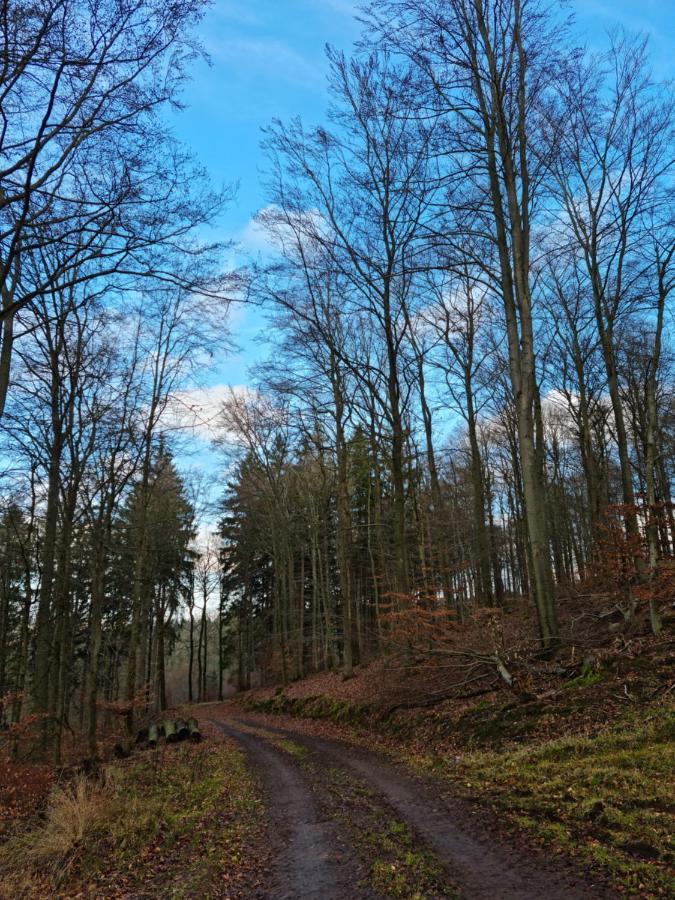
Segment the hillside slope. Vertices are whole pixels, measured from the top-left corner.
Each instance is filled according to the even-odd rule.
[[[509,685],[497,670],[497,663],[480,643],[468,655],[485,657],[471,680],[463,677],[467,667],[430,665],[428,658],[407,667],[395,655],[356,669],[354,678],[345,680],[337,673],[320,673],[284,686],[267,687],[240,694],[234,702],[241,711],[265,715],[265,721],[378,748],[413,771],[433,776],[462,796],[490,809],[502,826],[543,844],[555,853],[573,855],[611,879],[615,891],[641,897],[668,897],[675,888],[673,862],[675,739],[673,645],[670,635],[650,636],[646,622],[634,621],[622,632],[595,616],[576,646],[569,642],[553,663],[542,662],[531,655],[508,656]],[[455,639],[466,647],[472,635],[471,625]]]

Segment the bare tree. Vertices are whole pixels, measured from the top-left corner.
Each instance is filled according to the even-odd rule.
[[[559,151],[551,160],[557,188],[556,195],[565,214],[559,225],[561,244],[574,247],[580,263],[585,268],[612,407],[627,531],[636,540],[638,536],[634,483],[625,413],[621,395],[618,355],[619,332],[629,316],[644,302],[640,289],[645,263],[638,254],[644,235],[644,218],[658,204],[659,187],[673,165],[672,145],[673,125],[668,102],[658,97],[648,72],[645,42],[616,35],[609,52],[604,58],[579,61],[565,66],[566,79],[560,81],[561,109],[555,131]]]
[[[3,0],[0,18],[1,67],[0,72],[0,264],[2,343],[0,350],[0,416],[7,397],[16,315],[44,291],[114,274],[137,277],[153,272],[159,278],[180,282],[183,275],[175,267],[176,249],[196,250],[189,235],[219,209],[223,197],[209,193],[202,177],[162,124],[159,112],[167,104],[177,104],[188,62],[199,52],[190,32],[206,8],[202,0],[165,5],[138,0],[47,0],[39,5]]]
[[[487,0],[454,0],[413,3],[408,0],[384,0],[369,7],[372,30],[379,42],[407,55],[423,73],[429,98],[427,109],[439,108],[447,125],[445,133],[451,169],[450,206],[458,253],[465,254],[464,235],[492,241],[497,265],[492,277],[503,302],[511,384],[516,406],[519,450],[525,499],[531,583],[543,649],[553,651],[559,639],[545,506],[545,486],[531,284],[531,216],[546,150],[533,140],[559,43],[553,33],[553,24],[536,0],[519,0],[507,5]]]

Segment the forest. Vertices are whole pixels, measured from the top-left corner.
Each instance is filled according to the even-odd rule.
[[[672,97],[651,79],[645,42],[617,32],[602,58],[572,50],[555,21],[514,6],[488,27],[469,4],[375,4],[361,55],[351,59],[330,50],[332,104],[325,127],[276,122],[265,133],[269,202],[257,218],[274,248],[273,260],[251,272],[250,292],[269,312],[275,350],[259,369],[255,393],[230,397],[222,413],[223,441],[236,444],[242,456],[227,487],[222,525],[223,585],[238,637],[239,680],[250,687],[251,677],[293,679],[308,671],[341,666],[348,677],[356,661],[421,640],[478,610],[528,602],[535,610],[539,650],[553,657],[562,639],[557,598],[593,578],[617,588],[622,604],[649,606],[653,632],[661,631],[661,602],[672,595],[673,509],[672,292],[674,273]],[[398,22],[395,42],[387,34],[390,20]]]
[[[195,153],[175,136],[171,121],[196,62],[206,56],[197,33],[211,5],[204,0],[0,0],[0,738],[9,751],[61,766],[77,750],[95,758],[112,735],[133,736],[153,716],[182,703],[222,700],[232,692],[276,686],[279,691],[319,672],[348,682],[373,663],[404,691],[395,704],[423,708],[474,689],[536,694],[535,679],[579,665],[587,675],[603,653],[628,658],[632,639],[663,647],[672,628],[675,591],[675,413],[672,298],[675,294],[675,121],[672,86],[653,73],[649,40],[616,26],[599,49],[585,47],[568,9],[536,0],[377,0],[359,5],[360,38],[350,52],[327,46],[329,104],[319,124],[296,117],[260,122],[264,201],[253,222],[264,249],[239,264],[217,223],[236,198],[236,186],[216,187]],[[265,345],[245,387],[230,387],[208,427],[218,471],[199,471],[184,461],[195,445],[188,392],[208,384],[209,366],[232,351],[238,307],[256,310]]]

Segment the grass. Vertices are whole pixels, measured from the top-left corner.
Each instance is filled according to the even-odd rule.
[[[672,711],[660,705],[634,709],[611,726],[593,735],[562,738],[542,744],[469,752],[451,765],[437,757],[417,758],[418,765],[459,782],[475,796],[489,801],[512,821],[550,845],[580,856],[585,861],[609,874],[618,890],[642,897],[663,897],[675,894],[673,833],[674,829],[675,718]]]
[[[323,783],[333,797],[330,812],[341,826],[352,835],[353,845],[367,866],[372,887],[383,896],[408,900],[442,897],[450,900],[459,895],[447,882],[447,876],[435,856],[417,841],[407,824],[391,817],[392,811],[377,794],[371,791],[361,782],[340,769],[330,768],[322,772]]]
[[[281,691],[272,696],[263,700],[251,698],[246,699],[243,703],[244,707],[256,712],[283,714],[298,717],[314,719],[327,719],[339,724],[359,723],[367,721],[374,709],[370,706],[357,704],[328,696],[323,694],[304,697],[290,697]]]
[[[277,737],[273,742],[278,748],[291,755],[299,759],[304,759],[308,756],[308,752],[306,748],[289,739],[279,738]],[[269,735],[266,739],[270,740]]]
[[[365,841],[375,856],[370,868],[371,882],[376,891],[388,897],[403,898],[407,900],[423,900],[427,896],[437,896],[440,889],[444,897],[450,897],[449,889],[443,882],[442,870],[430,852],[422,848],[415,848],[413,837],[405,823],[394,820],[364,833]]]
[[[143,885],[144,895],[187,897],[197,887],[199,896],[212,897],[211,885],[233,883],[245,874],[250,844],[259,829],[261,804],[256,785],[239,750],[226,742],[153,751],[123,767],[106,768],[101,780],[92,781],[81,776],[52,793],[43,821],[37,821],[31,829],[10,839],[0,850],[0,897],[21,898],[76,895],[84,887],[98,897],[110,896],[116,892],[132,895],[138,883]]]
[[[285,753],[294,757],[299,761],[303,761],[307,759],[309,755],[308,750],[303,746],[288,738],[286,738],[274,732],[261,728],[248,728],[247,730],[261,737],[268,743]]]
[[[638,695],[653,696],[664,675],[652,658],[629,660],[630,673],[623,672],[621,680],[631,688],[624,697],[610,670],[583,670],[579,676],[565,683],[554,702],[503,703],[503,699],[479,701],[468,708],[438,709],[429,714],[400,715],[384,719],[341,708],[342,702],[324,696],[291,701],[282,694],[266,702],[266,711],[325,718],[344,724],[357,724],[376,730],[387,741],[394,756],[414,768],[452,780],[473,797],[494,807],[502,819],[524,830],[549,847],[575,856],[613,882],[617,894],[657,898],[675,895],[674,861],[675,805],[675,731],[673,706],[667,701],[640,701]],[[397,882],[399,873],[387,868],[388,862],[376,869],[377,879],[388,877]]]
[[[283,752],[294,757],[299,761],[305,761],[309,755],[308,751],[305,747],[290,739],[282,736],[277,733],[261,727],[243,726],[238,726],[247,733],[256,735]]]
[[[44,824],[35,831],[20,836],[10,843],[4,856],[10,857],[15,852],[17,861],[25,863],[28,868],[51,873],[57,884],[71,868],[93,833],[108,824],[111,810],[116,807],[118,772],[113,768],[106,770],[103,779],[94,782],[81,775],[65,786],[59,785],[54,788],[46,812]]]

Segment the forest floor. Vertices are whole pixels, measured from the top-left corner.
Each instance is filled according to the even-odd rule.
[[[318,735],[323,729],[259,714],[242,714],[235,705],[213,707],[209,717],[214,736],[221,733],[240,742],[261,779],[273,827],[274,840],[270,878],[258,897],[278,900],[296,898],[343,900],[374,898],[482,898],[571,900],[615,896],[602,878],[585,874],[563,859],[549,856],[522,839],[515,841],[500,829],[491,812],[461,798],[449,785],[408,768],[368,747]]]
[[[373,898],[476,900],[607,898],[663,898],[675,896],[675,715],[674,648],[668,632],[654,638],[644,620],[608,640],[604,604],[590,629],[568,641],[553,664],[513,651],[506,657],[513,682],[510,686],[487,664],[467,686],[461,665],[404,665],[393,656],[357,668],[349,680],[334,672],[314,675],[288,684],[241,693],[231,701],[190,706],[202,729],[204,742],[136,749],[128,759],[104,763],[88,774],[77,765],[58,770],[39,762],[0,756],[0,899],[29,900],[40,898],[222,898],[226,900],[369,900]],[[458,634],[443,652],[471,646],[489,660],[487,631],[477,622]],[[519,630],[523,623],[506,621],[503,633]]]
[[[190,707],[201,723],[205,741],[136,751],[130,758],[105,765],[96,778],[74,775],[51,787],[47,799],[5,824],[0,849],[0,898],[230,898],[234,900],[365,900],[400,897],[409,900],[516,900],[673,896],[672,864],[672,711],[662,701],[628,712],[610,724],[558,740],[528,738],[501,744],[499,749],[449,749],[440,729],[418,723],[416,742],[384,721],[345,721],[345,707],[337,707],[343,721],[250,711],[256,696],[254,692],[237,700]]]
[[[511,688],[486,667],[467,688],[461,667],[453,665],[404,665],[394,657],[358,667],[350,680],[334,672],[318,674],[285,685],[248,691],[209,714],[223,733],[238,739],[255,765],[273,747],[306,778],[324,823],[336,820],[347,826],[361,866],[366,866],[369,887],[382,890],[385,873],[389,878],[385,897],[561,897],[590,896],[655,898],[675,896],[675,649],[670,628],[657,637],[650,634],[647,620],[634,619],[625,630],[607,629],[606,598],[598,597],[595,610],[584,597],[580,616],[574,608],[565,626],[585,621],[551,665],[525,653],[510,655]],[[478,624],[472,634],[470,625],[445,647],[449,652],[469,646],[486,654],[489,640]],[[391,847],[389,822],[407,836],[412,860],[420,853],[429,867],[407,866],[403,846]],[[368,804],[382,811],[374,819],[363,812]],[[505,621],[505,629],[521,630],[522,623]],[[276,805],[271,787],[266,792],[268,805]],[[302,896],[281,890],[272,897]],[[428,872],[420,882],[415,873]]]
[[[68,773],[39,794],[31,793],[31,806],[17,805],[6,793],[0,797],[0,810],[14,809],[14,817],[5,816],[0,836],[0,899],[5,900],[45,900],[49,898],[203,898],[254,897],[266,875],[267,846],[266,819],[260,786],[237,743],[221,737],[216,741],[167,745],[163,741],[157,749],[136,752],[128,758],[103,765],[94,776]],[[34,766],[13,765],[3,784],[24,785],[31,782]]]
[[[355,898],[378,897],[423,898],[520,898],[673,897],[672,840],[672,775],[673,771],[672,716],[661,704],[595,735],[500,750],[442,754],[430,739],[424,749],[370,728],[276,714],[251,713],[235,702],[204,709],[212,734],[237,739],[260,777],[273,830],[273,867],[260,898]]]

